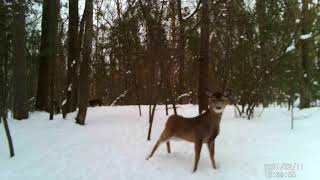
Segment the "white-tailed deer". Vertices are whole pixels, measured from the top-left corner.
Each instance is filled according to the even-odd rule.
[[[195,117],[189,118],[184,117],[177,115],[173,115],[169,117],[166,123],[165,128],[160,136],[158,140],[147,159],[147,160],[151,158],[161,143],[167,142],[168,153],[170,153],[170,145],[169,141],[172,139],[181,139],[186,141],[193,142],[195,146],[195,158],[193,172],[197,170],[202,144],[205,143],[208,145],[209,152],[213,168],[216,169],[216,166],[214,157],[215,139],[219,133],[221,117],[224,109],[228,102],[230,94],[230,90],[228,90],[223,93],[217,92],[213,93],[209,91],[206,93],[209,99],[209,108],[203,113]]]

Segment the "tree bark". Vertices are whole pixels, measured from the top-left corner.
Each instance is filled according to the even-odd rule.
[[[7,120],[7,110],[4,110],[2,113],[3,124],[6,134],[9,148],[10,156],[11,157],[13,157],[15,155],[13,143],[9,127]]]
[[[8,92],[8,88],[9,90],[8,83],[8,56],[7,52],[8,48],[8,37],[7,37],[5,33],[1,34],[1,39],[4,42],[0,44],[1,48],[0,49],[1,54],[0,55],[0,119],[2,119],[3,124],[6,134],[8,142],[8,144],[10,152],[10,157],[14,157],[14,150],[13,143],[10,131],[7,120],[7,112]]]
[[[152,127],[155,113],[156,107],[156,103],[152,104],[154,105],[149,105],[149,125],[147,139],[148,141],[151,140]]]
[[[51,1],[50,2],[50,6],[52,9],[52,11],[50,11],[50,15],[52,19],[52,46],[53,50],[51,51],[50,58],[50,115],[49,119],[52,120],[53,120],[53,116],[55,111],[55,106],[57,106],[57,100],[55,96],[55,86],[56,86],[55,82],[56,62],[58,57],[57,56],[59,44],[58,43],[58,25],[60,9],[60,0],[53,0]]]
[[[93,22],[93,0],[86,0],[85,11],[84,15],[85,21],[84,43],[83,47],[82,60],[80,70],[80,78],[81,80],[79,84],[79,97],[81,97],[79,100],[79,109],[78,114],[76,119],[76,123],[77,123],[84,126],[87,112],[87,107],[89,92],[89,69],[91,58],[92,48],[92,44]]]
[[[13,6],[15,11],[13,18],[14,47],[13,54],[14,58],[13,83],[13,118],[19,120],[26,119],[28,118],[27,95],[27,69],[26,64],[27,66],[26,47],[26,40],[25,17],[25,0],[20,0],[19,2],[15,2]]]
[[[77,104],[77,75],[79,60],[80,47],[78,43],[79,43],[79,38],[81,38],[79,34],[79,15],[78,0],[69,0],[69,11],[68,44],[68,69],[67,73],[66,94],[66,102],[63,108],[63,116],[65,117],[67,113],[71,112],[76,110]]]
[[[44,0],[43,3],[42,26],[41,44],[40,51],[40,58],[39,75],[38,86],[36,106],[36,110],[45,111],[50,112],[51,108],[50,109],[49,103],[54,99],[50,99],[49,92],[50,88],[53,89],[54,87],[52,79],[52,75],[50,72],[54,71],[52,64],[56,59],[56,53],[57,41],[56,43],[58,17],[57,8],[57,0]]]
[[[301,45],[301,59],[302,75],[301,79],[300,100],[300,109],[307,108],[311,107],[310,106],[311,99],[310,80],[310,63],[312,60],[312,58],[310,54],[310,46],[312,37],[308,39],[306,39],[302,40]],[[310,4],[310,0],[302,0],[302,25],[301,30],[302,36],[311,32],[312,21],[310,19],[310,15],[308,7]]]
[[[184,67],[185,61],[185,47],[186,43],[185,30],[185,23],[183,19],[182,11],[181,6],[181,0],[177,0],[177,10],[179,26],[178,27],[178,32],[179,32],[177,48],[179,67],[179,80],[178,95],[181,95],[185,90]]]
[[[201,13],[201,27],[200,42],[200,46],[199,73],[199,87],[198,91],[199,109],[199,113],[203,112],[202,111],[207,109],[208,105],[208,98],[206,95],[206,90],[208,90],[209,72],[209,20],[209,9],[210,1],[204,1],[202,2]]]
[[[39,68],[38,83],[37,92],[36,105],[35,109],[37,110],[44,111],[48,111],[48,107],[49,87],[49,63],[47,57],[48,52],[47,54],[48,43],[47,39],[49,32],[48,13],[50,8],[48,6],[48,0],[44,0],[43,2],[42,9],[42,17],[41,32],[42,30],[41,37],[40,53],[39,62]]]

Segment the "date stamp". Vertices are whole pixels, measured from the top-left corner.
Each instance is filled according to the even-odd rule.
[[[278,162],[274,163],[268,163],[264,164],[265,176],[267,178],[296,178],[299,173],[299,172],[303,171],[304,165],[301,163],[293,162],[295,163],[283,162]]]

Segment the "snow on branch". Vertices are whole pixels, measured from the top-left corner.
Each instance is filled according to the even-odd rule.
[[[64,99],[61,105],[64,106],[66,104],[67,100],[65,99]]]
[[[126,91],[123,92],[125,93],[123,93],[119,96],[112,102],[110,106],[114,106],[120,99],[125,97],[127,93],[127,89]]]
[[[192,93],[192,91],[189,91],[189,92],[182,94],[177,97],[177,100],[179,100],[184,97],[189,97]]]
[[[302,35],[300,37],[301,40],[306,40],[308,39],[318,37],[316,36],[320,35],[320,32],[315,33],[311,32],[310,33]],[[286,54],[290,52],[295,50],[296,48],[296,44],[297,46],[298,42],[296,43],[294,40],[293,40],[292,44],[289,46],[287,48],[284,54]]]
[[[200,6],[202,2],[202,0],[200,0],[197,5],[194,11],[187,17],[182,20],[186,21],[191,18],[197,13],[200,8]]]
[[[293,40],[291,45],[288,47],[287,48],[285,53],[288,53],[295,50],[296,49],[295,44],[295,40]]]
[[[301,41],[302,40],[306,40],[312,37],[312,32],[308,33],[310,34],[305,34],[300,36]]]
[[[68,89],[69,93],[72,89],[72,84],[69,84]]]
[[[288,53],[294,50],[295,50],[295,46],[294,43],[286,49],[286,53]]]

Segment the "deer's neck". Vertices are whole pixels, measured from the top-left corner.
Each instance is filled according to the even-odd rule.
[[[215,113],[214,111],[210,110],[207,112],[209,117],[208,120],[210,123],[211,124],[214,126],[219,126],[220,124],[221,119],[222,115],[222,113]]]
[[[214,111],[208,110],[205,114],[206,117],[203,120],[207,121],[208,127],[208,133],[207,137],[209,141],[213,140],[219,134],[220,130],[220,123],[222,115],[222,113],[215,113]]]
[[[208,112],[211,118],[221,118],[222,114],[223,113],[217,113],[211,110],[208,110]]]

